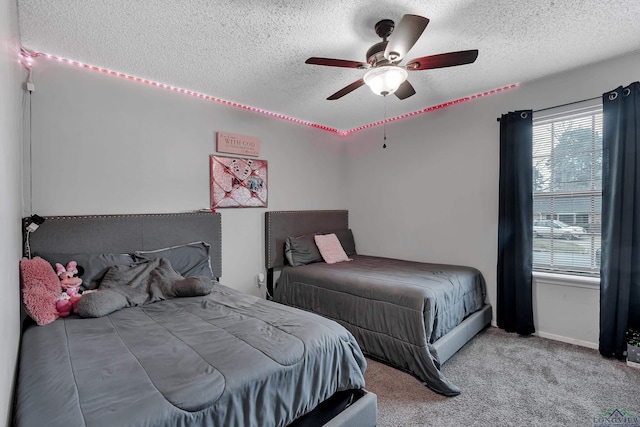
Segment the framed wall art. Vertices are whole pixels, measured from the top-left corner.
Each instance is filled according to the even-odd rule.
[[[252,156],[256,157],[259,156],[260,147],[260,143],[259,139],[254,137],[243,135],[224,132],[217,132],[216,143],[216,151],[223,153],[226,153],[245,156]]]
[[[210,197],[212,209],[221,208],[267,207],[267,184],[268,162],[264,160],[233,157],[210,155]]]

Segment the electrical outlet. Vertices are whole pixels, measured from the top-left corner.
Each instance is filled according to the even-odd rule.
[[[261,288],[264,284],[265,277],[263,273],[260,273],[256,276],[257,280],[257,284],[258,288]]]

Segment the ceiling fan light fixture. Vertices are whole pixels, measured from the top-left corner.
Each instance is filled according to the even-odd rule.
[[[365,84],[370,87],[373,93],[382,96],[393,94],[398,89],[400,85],[406,81],[408,74],[404,68],[391,65],[389,66],[383,66],[371,69],[365,74],[364,79]]]

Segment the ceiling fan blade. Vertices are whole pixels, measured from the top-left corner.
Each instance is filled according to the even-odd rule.
[[[308,64],[328,66],[350,68],[367,68],[370,66],[368,64],[360,62],[347,60],[329,58],[315,57],[311,57],[306,60],[305,63]]]
[[[420,37],[429,22],[429,19],[418,15],[405,14],[392,32],[383,56],[392,62],[398,62],[404,58],[408,52],[414,45]]]
[[[326,99],[329,100],[336,100],[358,88],[364,85],[364,81],[362,78],[358,80],[343,88]]]
[[[395,92],[395,95],[401,100],[405,99],[415,94],[416,93],[414,87],[410,84],[408,80],[405,80],[399,87]]]
[[[478,55],[478,50],[468,50],[464,51],[452,52],[428,56],[414,59],[408,62],[405,67],[408,71],[412,71],[432,69],[462,65],[474,62]]]

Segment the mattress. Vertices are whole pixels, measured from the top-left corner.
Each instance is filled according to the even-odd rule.
[[[204,297],[176,298],[141,306],[122,309],[104,317],[83,319],[75,316],[57,320],[45,326],[32,326],[25,330],[22,340],[15,413],[15,426],[65,425],[77,426],[284,426],[310,411],[338,391],[363,388],[366,361],[353,335],[333,321],[293,308],[283,306],[216,284],[212,293]]]
[[[387,258],[359,255],[353,255],[351,261],[329,264],[321,262],[295,267],[283,268],[274,293],[274,300],[284,304],[308,310],[334,320],[346,327],[356,338],[364,353],[414,374],[435,391],[447,395],[456,395],[461,391],[441,374],[438,356],[432,344],[452,330],[471,314],[483,308],[486,295],[485,281],[481,273],[473,267],[423,263]]]

